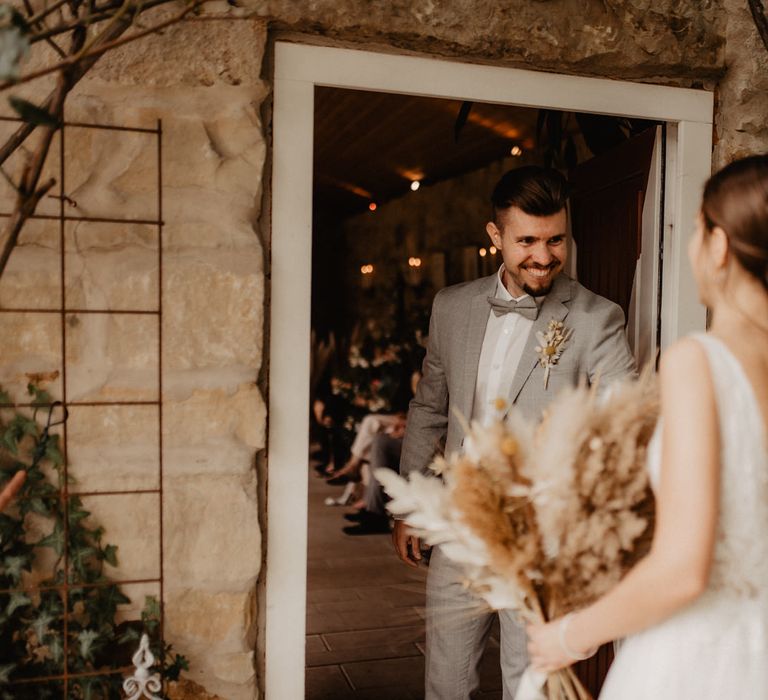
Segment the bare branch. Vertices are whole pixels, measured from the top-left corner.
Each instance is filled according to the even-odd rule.
[[[768,17],[762,2],[762,0],[748,0],[749,7],[751,12],[760,37],[767,51],[768,49]]]
[[[115,1],[92,11],[86,15],[67,22],[63,22],[43,31],[33,33],[29,37],[30,43],[33,44],[50,37],[68,32],[78,27],[91,26],[113,18],[124,4],[123,2]],[[133,7],[135,15],[158,6],[168,4],[174,0],[149,0],[143,3],[138,3]]]
[[[23,208],[14,212],[6,229],[7,238],[0,256],[0,277],[2,275],[12,252],[17,243],[19,235],[26,221],[33,215],[37,205],[42,197],[55,185],[55,180],[51,179],[42,185],[33,195],[29,196],[25,199]]]
[[[46,17],[55,12],[60,8],[68,3],[70,0],[58,0],[40,12],[35,16],[30,7],[28,11],[31,16],[28,21],[31,24],[36,24],[42,22]],[[25,5],[28,5],[28,0],[25,0]]]
[[[15,81],[0,83],[0,91],[29,82],[36,79],[55,72],[64,70],[70,67],[79,65],[81,61],[92,58],[97,59],[104,53],[110,50],[129,43],[166,28],[183,20],[189,13],[203,5],[208,0],[197,0],[188,6],[181,12],[169,19],[145,30],[137,32],[128,37],[108,42],[98,41],[103,37],[104,33],[97,36],[92,48],[82,55],[72,56],[54,65],[33,72]],[[126,14],[119,20],[127,20],[130,25],[131,17]]]

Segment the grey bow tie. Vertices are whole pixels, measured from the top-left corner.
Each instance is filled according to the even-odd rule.
[[[488,297],[488,302],[497,317],[510,312],[520,313],[524,318],[531,320],[536,320],[539,313],[539,308],[534,297],[528,296],[519,301],[511,300],[506,300],[494,297]]]

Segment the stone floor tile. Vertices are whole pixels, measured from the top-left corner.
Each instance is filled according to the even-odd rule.
[[[424,672],[424,657],[419,655],[414,657],[350,663],[343,664],[344,671],[355,690],[376,688],[378,689],[396,686],[403,686],[417,689],[423,686]]]
[[[387,688],[376,688],[356,690],[354,696],[355,700],[423,700],[424,696],[424,692],[421,686],[417,688],[401,686],[395,686]]]
[[[354,697],[350,684],[339,666],[324,666],[326,667],[310,668],[306,670],[306,700],[337,700]]]
[[[373,646],[357,646],[336,650],[329,651],[325,649],[310,652],[308,649],[306,662],[308,667],[326,665],[343,664],[351,662],[390,659],[420,656],[421,652],[415,644],[408,642],[391,643]]]
[[[403,565],[393,552],[390,535],[382,534],[355,538],[344,535],[341,528],[349,523],[342,516],[351,509],[324,506],[326,496],[339,496],[342,488],[329,486],[322,480],[309,476],[309,530],[307,614],[307,699],[312,700],[423,700],[425,583],[427,570],[425,566],[414,569]],[[498,657],[498,634],[496,630],[481,664],[481,687],[484,700],[500,697],[501,684]]]
[[[426,593],[424,581],[419,580],[408,583],[394,584],[377,588],[375,592],[378,600],[385,602],[396,607],[415,606],[421,606],[425,605],[426,599]]]
[[[326,652],[327,648],[320,635],[306,635],[306,652],[308,655],[314,653],[322,652]]]
[[[326,634],[322,635],[327,646],[332,650],[339,650],[360,647],[373,647],[388,644],[413,643],[422,642],[425,637],[424,625],[417,625],[407,626],[384,629],[376,629],[357,631],[346,631]]]

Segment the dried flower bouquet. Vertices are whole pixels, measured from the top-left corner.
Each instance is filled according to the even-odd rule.
[[[440,545],[445,555],[464,566],[467,582],[492,609],[515,609],[525,620],[545,621],[590,603],[611,588],[647,552],[653,525],[653,501],[645,468],[646,450],[659,416],[655,376],[647,371],[639,381],[626,381],[612,386],[602,395],[583,386],[559,394],[538,426],[524,419],[513,407],[505,420],[485,427],[473,423],[469,428],[464,453],[438,460],[431,466],[443,479],[414,474],[408,482],[385,468],[376,474],[392,499],[389,511],[406,520],[412,529],[430,545]],[[570,668],[548,676],[547,688],[549,700],[583,700],[590,697]]]

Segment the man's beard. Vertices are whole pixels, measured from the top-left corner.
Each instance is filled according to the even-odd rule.
[[[553,274],[550,283],[545,287],[533,288],[524,282],[522,285],[522,290],[533,298],[547,296],[551,291],[555,281],[562,267],[559,263],[557,263],[549,267]],[[542,269],[541,267],[537,267],[534,269]]]
[[[550,292],[554,283],[554,279],[547,287],[535,289],[526,284],[522,286],[524,292],[534,298],[539,297],[547,296]]]

